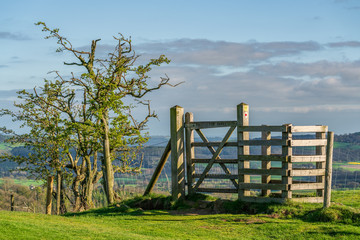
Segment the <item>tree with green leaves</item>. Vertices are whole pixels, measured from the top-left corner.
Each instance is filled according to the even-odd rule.
[[[1,130],[6,133],[11,134],[11,137],[7,141],[14,144],[21,144],[29,150],[29,154],[25,156],[7,154],[3,154],[0,158],[13,161],[19,164],[18,170],[26,171],[36,178],[46,181],[51,177],[51,181],[56,175],[57,185],[57,192],[55,192],[57,201],[56,209],[57,215],[61,212],[66,212],[66,208],[64,203],[63,180],[67,180],[70,175],[65,169],[64,154],[69,151],[69,146],[68,141],[69,137],[64,129],[64,123],[60,116],[62,114],[57,109],[39,99],[37,95],[24,90],[18,92],[18,98],[22,101],[14,104],[18,111],[10,111],[6,109],[1,110],[0,115],[10,115],[14,121],[22,121],[21,127],[28,127],[31,131],[26,134],[15,134],[14,131],[3,128]],[[51,201],[53,193],[49,188],[46,211],[49,215],[51,212]],[[41,98],[46,98],[47,102],[54,102],[54,97],[41,93]]]
[[[42,26],[42,30],[48,34],[45,38],[55,38],[60,48],[56,51],[68,52],[72,54],[76,61],[64,64],[81,67],[83,73],[78,76],[73,75],[69,78],[65,79],[57,72],[57,80],[54,84],[66,85],[67,88],[83,92],[86,105],[86,110],[94,120],[90,121],[84,120],[83,125],[90,126],[99,138],[99,142],[101,146],[101,159],[104,183],[104,187],[109,205],[115,201],[114,184],[114,172],[130,172],[137,171],[140,169],[131,167],[131,163],[137,151],[147,140],[147,135],[143,133],[144,127],[150,118],[156,117],[155,113],[151,111],[149,102],[143,100],[144,95],[159,89],[164,86],[169,84],[170,79],[167,76],[160,78],[160,82],[151,87],[149,83],[150,72],[154,66],[159,66],[170,61],[163,55],[155,59],[152,59],[147,63],[143,65],[136,65],[139,56],[133,51],[131,39],[126,38],[120,34],[119,37],[114,37],[117,44],[113,52],[108,53],[106,58],[100,58],[96,52],[97,45],[100,40],[93,40],[88,51],[76,49],[69,40],[59,34],[59,29],[50,29],[43,21],[36,24]],[[139,121],[134,118],[131,112],[132,106],[124,104],[124,100],[129,97],[138,100],[138,103],[146,106],[147,110],[147,114],[143,119]],[[47,102],[45,103],[55,106],[53,103]],[[64,99],[69,96],[63,95]]]

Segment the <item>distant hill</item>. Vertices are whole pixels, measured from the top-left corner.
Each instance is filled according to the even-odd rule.
[[[340,135],[335,135],[335,142],[350,143],[355,144],[359,144],[360,146],[360,132],[355,132],[357,133],[352,133]]]

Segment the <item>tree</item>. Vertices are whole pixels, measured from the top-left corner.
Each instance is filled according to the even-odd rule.
[[[1,158],[16,162],[21,166],[17,169],[26,171],[37,178],[52,182],[53,176],[57,175],[57,190],[56,194],[57,198],[57,214],[60,214],[60,207],[66,212],[64,204],[61,207],[61,200],[63,197],[61,192],[63,179],[69,176],[65,169],[65,163],[62,161],[64,153],[68,152],[69,146],[67,143],[68,138],[67,133],[63,128],[63,121],[60,116],[62,114],[57,109],[48,104],[46,104],[42,101],[33,93],[23,90],[18,92],[18,98],[23,101],[14,104],[19,111],[10,111],[6,109],[1,110],[1,115],[9,115],[13,117],[13,121],[22,121],[21,128],[26,126],[30,128],[30,132],[26,134],[22,134],[18,135],[14,132],[5,128],[1,129],[3,132],[13,134],[7,141],[15,144],[21,144],[31,152],[26,156],[3,154]],[[47,214],[51,213],[52,188],[48,188],[47,201]],[[53,102],[54,98],[43,93],[42,92],[41,97],[46,98],[47,102]]]
[[[169,84],[170,79],[166,76],[160,79],[160,82],[154,86],[149,85],[150,74],[152,67],[171,62],[163,55],[143,65],[135,65],[139,56],[133,51],[131,40],[126,38],[120,34],[119,37],[114,37],[117,44],[113,52],[109,53],[106,59],[97,57],[96,52],[97,44],[100,40],[93,40],[89,51],[75,49],[69,40],[59,34],[59,29],[50,29],[43,21],[36,24],[42,26],[42,31],[49,33],[46,38],[55,38],[60,48],[56,51],[63,51],[71,53],[74,57],[76,61],[71,63],[63,63],[66,65],[72,65],[77,66],[83,69],[83,73],[79,76],[72,75],[69,79],[64,79],[61,75],[57,73],[57,81],[53,84],[65,86],[70,89],[76,89],[84,92],[86,109],[84,111],[88,112],[92,117],[93,121],[85,121],[81,124],[91,126],[100,138],[101,149],[102,153],[101,158],[104,182],[104,187],[109,205],[115,201],[114,186],[114,172],[126,172],[139,170],[129,167],[129,163],[136,152],[147,139],[146,135],[142,133],[146,124],[150,118],[156,117],[155,113],[151,111],[149,101],[141,101],[146,94],[159,89],[164,86]],[[137,121],[131,113],[132,106],[124,104],[124,98],[129,97],[139,100],[138,103],[147,106],[147,113],[143,120]],[[47,101],[46,104],[56,107],[56,104]],[[114,163],[115,160],[120,160],[121,165]],[[69,96],[63,95],[64,100]],[[61,112],[64,109],[58,108]]]

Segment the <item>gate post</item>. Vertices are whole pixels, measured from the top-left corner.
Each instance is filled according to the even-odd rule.
[[[184,145],[184,109],[179,106],[175,106],[170,109],[170,120],[171,154],[171,168],[172,190],[172,196],[173,200],[177,200],[185,197],[185,178]]]
[[[249,105],[244,103],[240,103],[242,104],[237,105],[237,139],[238,141],[245,140],[249,140],[249,133],[238,128],[244,126],[249,126]],[[249,155],[250,151],[249,150],[249,146],[238,146],[238,181],[239,185],[242,183],[250,183],[250,175],[245,175],[241,173],[242,168],[243,169],[247,169],[251,166],[250,165],[249,161],[246,161],[242,159],[241,158],[242,155]],[[240,199],[245,196],[250,196],[250,191],[246,189],[240,189],[240,187],[239,186],[238,193],[238,198]]]
[[[285,161],[287,162],[282,162],[282,168],[285,172],[282,176],[282,183],[287,185],[287,190],[283,190],[282,193],[282,198],[284,199],[288,199],[292,198],[292,193],[291,186],[293,182],[293,179],[291,175],[292,169],[292,162],[291,162]],[[286,141],[286,145],[282,145],[282,156],[287,157],[292,156],[292,148],[291,144],[292,136],[292,124],[285,124],[286,128],[286,132],[282,132],[282,140]]]
[[[188,193],[189,195],[193,193],[193,176],[195,173],[195,166],[191,159],[193,159],[195,155],[194,148],[192,144],[194,141],[194,130],[189,127],[185,127],[185,138],[186,158],[186,169],[187,179]],[[185,115],[185,124],[189,124],[189,123],[193,122],[193,113],[189,112],[188,111]]]
[[[332,168],[333,150],[334,132],[328,132],[327,140],[326,153],[326,159],[325,178],[325,183],[324,202],[323,207],[325,208],[330,207],[331,196]]]

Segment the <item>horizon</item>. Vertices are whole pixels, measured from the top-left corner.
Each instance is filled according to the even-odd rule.
[[[182,106],[185,112],[193,112],[195,121],[236,120],[236,105],[242,102],[250,105],[250,125],[279,125],[290,123],[297,125],[326,125],[336,134],[359,133],[360,107],[360,35],[356,23],[360,21],[360,2],[348,0],[291,1],[238,1],[185,1],[178,3],[158,0],[154,2],[140,1],[127,2],[117,1],[71,1],[71,9],[67,5],[68,1],[50,3],[43,0],[33,2],[19,1],[4,2],[0,11],[0,84],[0,108],[10,108],[16,97],[16,89],[30,89],[41,86],[44,78],[53,79],[49,71],[58,70],[67,78],[72,70],[77,75],[80,69],[63,65],[63,61],[72,61],[71,56],[56,52],[56,41],[44,39],[44,34],[34,22],[43,21],[51,28],[60,28],[60,34],[65,36],[78,48],[89,48],[91,40],[101,38],[98,49],[100,55],[111,50],[115,43],[111,37],[120,32],[132,39],[135,51],[141,55],[140,62],[164,54],[173,61],[169,64],[153,69],[151,83],[155,83],[166,73],[173,84],[184,82],[176,88],[166,87],[147,96],[159,117],[150,121],[148,127],[150,136],[169,136],[169,109],[176,104]],[[0,118],[0,126],[18,127],[7,118]],[[134,114],[142,116],[141,108]],[[96,11],[96,17],[90,14]]]

